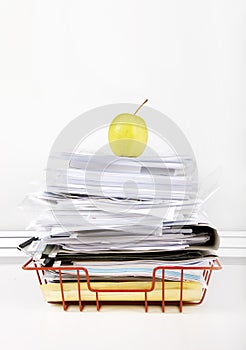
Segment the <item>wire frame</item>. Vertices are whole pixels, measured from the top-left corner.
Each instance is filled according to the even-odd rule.
[[[180,313],[183,311],[183,305],[200,305],[204,300],[211,277],[213,271],[223,269],[218,259],[216,258],[207,266],[192,266],[194,267],[186,266],[158,266],[153,269],[152,276],[151,285],[149,288],[131,289],[98,289],[91,286],[91,279],[88,270],[82,266],[70,267],[72,266],[50,267],[38,266],[33,259],[28,260],[22,267],[25,270],[36,271],[37,276],[40,286],[44,283],[47,284],[47,280],[44,277],[44,271],[49,270],[56,271],[59,276],[59,280],[61,296],[63,308],[66,311],[71,302],[66,300],[64,290],[64,282],[62,278],[62,272],[68,270],[76,272],[77,279],[78,305],[81,312],[83,309],[84,303],[81,296],[81,288],[80,284],[81,274],[82,271],[86,279],[87,287],[89,291],[95,293],[96,310],[99,311],[102,303],[99,297],[99,293],[112,293],[116,292],[127,293],[143,293],[144,297],[144,302],[145,312],[148,312],[148,308],[150,301],[148,301],[148,293],[154,290],[157,280],[157,273],[161,270],[161,299],[160,303],[162,312],[165,312],[165,304],[173,304],[178,305]],[[205,284],[202,289],[201,297],[199,301],[184,301],[183,296],[184,270],[201,270],[204,278]],[[165,270],[176,270],[180,271],[180,284],[179,301],[165,301]],[[125,300],[124,303],[128,303]]]

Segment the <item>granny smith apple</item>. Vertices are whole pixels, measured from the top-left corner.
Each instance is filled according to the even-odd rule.
[[[144,119],[136,115],[139,110],[148,100],[145,100],[142,104],[136,111],[134,114],[125,113],[117,115],[112,121],[109,128],[108,133],[108,138],[111,149],[114,154],[118,156],[131,157],[137,157],[141,155],[144,151],[147,143],[148,137],[148,130]]]

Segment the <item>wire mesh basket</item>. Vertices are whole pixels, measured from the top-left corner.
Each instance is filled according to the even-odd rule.
[[[118,282],[102,283],[94,282],[88,271],[88,269],[82,266],[72,266],[46,267],[39,265],[32,259],[28,260],[22,267],[25,270],[36,271],[37,277],[42,291],[45,298],[48,302],[61,303],[65,312],[69,305],[76,303],[81,311],[86,303],[95,303],[97,311],[99,311],[102,303],[120,304],[125,303],[136,304],[143,303],[147,313],[149,304],[159,304],[163,313],[165,310],[165,306],[169,304],[177,305],[181,313],[183,309],[183,305],[197,305],[202,303],[206,295],[211,277],[213,271],[222,269],[219,259],[216,258],[209,262],[209,266],[158,266],[153,269],[151,279],[146,283],[136,280],[129,283],[125,282],[120,283]],[[184,275],[187,270],[193,271],[199,270],[202,277],[203,283],[196,282],[190,283],[185,280]],[[165,277],[167,270],[177,270],[180,274],[180,279],[175,282],[166,280]],[[44,276],[47,270],[56,272],[59,277],[58,283],[49,283]],[[63,280],[62,274],[69,270],[74,272],[77,281],[71,283]]]

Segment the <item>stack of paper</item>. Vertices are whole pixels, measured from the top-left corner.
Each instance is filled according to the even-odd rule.
[[[190,270],[184,270],[184,281],[197,290],[204,287],[202,275],[199,270],[191,270],[195,266],[208,266],[215,257],[219,242],[216,230],[209,226],[201,213],[202,202],[197,197],[198,186],[195,174],[195,167],[190,158],[184,157],[169,157],[155,158],[141,157],[137,159],[101,155],[75,154],[61,154],[56,160],[55,165],[47,170],[46,190],[28,196],[33,206],[40,206],[40,216],[29,226],[38,233],[33,239],[19,246],[38,263],[45,267],[71,266],[71,270],[67,270],[62,275],[63,281],[67,283],[68,290],[72,291],[74,287],[73,281],[77,280],[77,273],[72,267],[83,266],[88,270],[91,281],[95,283],[106,283],[112,287],[112,283],[146,283],[152,279],[154,268],[160,266],[191,266]],[[48,283],[42,290],[48,300],[58,301],[55,283],[59,281],[58,271],[49,270],[44,272],[44,277]],[[169,283],[177,283],[180,279],[180,270],[166,270],[165,279]],[[82,285],[85,278],[82,272],[80,277]],[[161,271],[157,271],[156,278],[161,278]],[[191,294],[187,293],[187,300],[191,300]],[[69,298],[76,293],[71,292]]]

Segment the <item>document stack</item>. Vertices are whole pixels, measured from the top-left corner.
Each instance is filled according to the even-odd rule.
[[[200,303],[204,297],[212,270],[220,267],[216,254],[219,244],[218,232],[208,224],[206,217],[202,215],[202,203],[198,195],[198,186],[194,163],[189,157],[154,157],[142,156],[138,159],[117,157],[112,155],[97,155],[77,153],[69,154],[64,153],[57,156],[54,162],[55,166],[47,168],[46,189],[28,196],[32,207],[40,208],[40,214],[29,227],[37,233],[34,237],[18,247],[31,257],[23,269],[35,269],[42,272],[38,277],[45,300],[49,302],[62,302],[65,310],[68,302],[79,302],[81,311],[83,302],[96,301],[98,308],[101,301],[144,301],[147,310],[147,302],[162,302],[162,309],[167,302],[188,303]],[[30,261],[35,264],[30,268]]]

